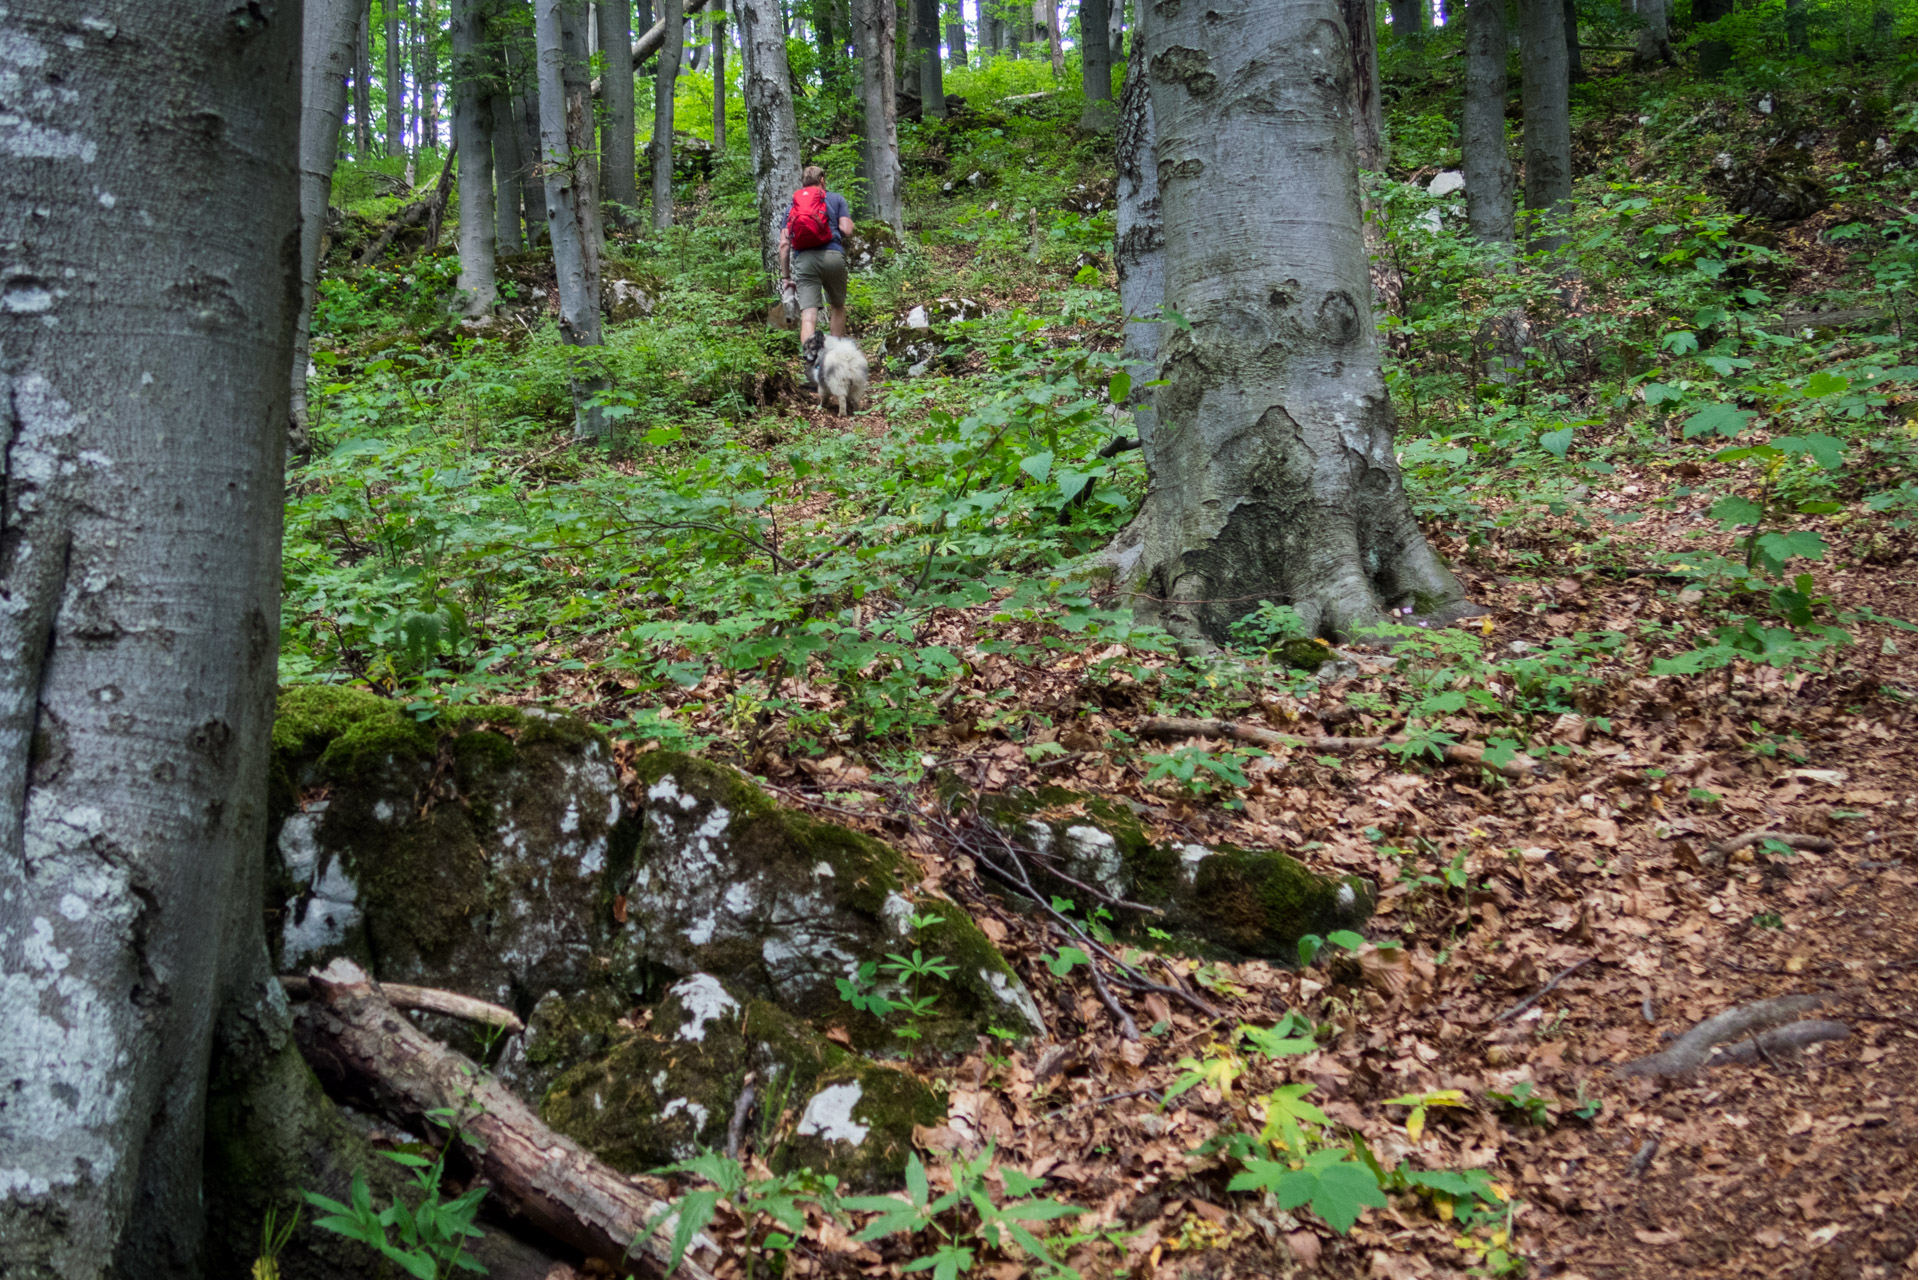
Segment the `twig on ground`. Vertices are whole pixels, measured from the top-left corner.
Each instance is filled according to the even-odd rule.
[[[401,984],[384,983],[376,987],[391,1005],[399,1009],[435,1013],[474,1023],[497,1027],[512,1035],[525,1031],[524,1023],[512,1011],[500,1006],[452,992]],[[312,979],[303,975],[280,975],[278,980],[290,1000],[304,1000],[312,997]]]
[[[1635,1153],[1627,1167],[1625,1175],[1627,1179],[1637,1179],[1645,1173],[1660,1148],[1661,1140],[1658,1134],[1653,1133],[1644,1142]]]
[[[736,1159],[742,1143],[744,1126],[755,1097],[753,1076],[749,1073],[735,1106],[728,1127],[725,1154],[730,1159]]]
[[[1712,1050],[1716,1045],[1790,1022],[1824,1001],[1826,997],[1818,994],[1799,994],[1779,997],[1733,1008],[1697,1024],[1662,1052],[1642,1057],[1615,1068],[1617,1075],[1683,1076],[1691,1074],[1713,1060]]]
[[[1107,986],[1104,976],[1096,963],[1088,964],[1088,971],[1096,993],[1101,1002],[1118,1023],[1123,1038],[1129,1042],[1138,1042],[1139,1032],[1136,1023],[1130,1015],[1115,999]],[[1067,931],[1054,924],[1050,928],[1054,934],[1062,938],[1069,938]]]
[[[1593,961],[1597,957],[1585,957],[1558,973],[1535,992],[1507,1008],[1493,1019],[1494,1023],[1505,1021],[1522,1013],[1553,990],[1563,981]]]
[[[1156,1102],[1162,1102],[1162,1095],[1156,1089],[1145,1088],[1107,1095],[1098,1098],[1085,1100],[1059,1108],[1047,1114],[1043,1119],[1050,1121],[1068,1113],[1085,1107],[1102,1105],[1117,1101],[1140,1097],[1150,1097]]]
[[[1716,865],[1722,862],[1731,854],[1747,847],[1767,841],[1776,841],[1794,850],[1823,853],[1831,851],[1835,846],[1833,841],[1827,838],[1807,834],[1760,829],[1745,833],[1710,846],[1700,860],[1702,865]]]
[[[1150,717],[1138,726],[1142,736],[1170,739],[1189,737],[1227,738],[1269,747],[1298,747],[1313,751],[1340,754],[1380,748],[1410,740],[1403,735],[1388,737],[1339,737],[1290,734],[1238,722],[1184,717]],[[1446,764],[1488,767],[1509,777],[1529,779],[1538,776],[1538,762],[1531,756],[1520,753],[1504,764],[1495,766],[1484,761],[1484,748],[1475,744],[1457,743],[1443,747],[1443,759]]]

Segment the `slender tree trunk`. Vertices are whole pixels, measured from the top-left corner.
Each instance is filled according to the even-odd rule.
[[[1561,217],[1569,208],[1571,184],[1568,63],[1561,0],[1519,0],[1523,81],[1523,110],[1524,190],[1526,207],[1543,217]],[[1543,247],[1554,247],[1560,238],[1551,234],[1538,241]]]
[[[459,205],[459,265],[457,311],[471,318],[489,315],[497,299],[495,268],[496,216],[493,158],[493,76],[479,0],[451,0],[452,75],[454,143],[460,158],[457,176]]]
[[[601,78],[604,117],[601,126],[600,176],[604,201],[617,208],[614,216],[623,225],[636,216],[640,199],[636,184],[636,119],[635,78],[631,55],[631,0],[597,0],[596,15],[600,55],[603,60]]]
[[[548,229],[558,285],[561,335],[567,346],[577,349],[601,346],[597,193],[591,166],[592,120],[589,73],[584,44],[585,13],[582,0],[534,0],[538,65],[541,138]],[[609,442],[610,425],[592,400],[607,385],[588,355],[579,355],[573,371],[572,391],[575,410],[575,438]]]
[[[1063,80],[1064,74],[1063,42],[1058,19],[1058,0],[1034,0],[1034,16],[1035,28],[1042,28],[1055,81]],[[1036,29],[1035,40],[1039,33]]]
[[[1422,40],[1424,32],[1424,16],[1425,0],[1387,0],[1394,40],[1403,43],[1416,44]]]
[[[962,0],[945,0],[945,33],[947,52],[951,67],[960,70],[968,66],[968,56],[964,10]]]
[[[277,642],[280,531],[289,363],[301,292],[288,267],[299,240],[302,29],[297,6],[274,6],[264,20],[224,4],[124,4],[97,10],[115,21],[78,22],[72,0],[10,0],[0,17],[12,153],[0,170],[0,242],[7,244],[7,303],[0,314],[0,713],[0,1001],[0,1274],[22,1278],[201,1275],[201,1165],[208,1071],[225,1013],[248,987],[263,1024],[262,856]],[[349,4],[341,43],[350,47],[355,11]]]
[[[1109,133],[1115,128],[1115,115],[1112,98],[1112,64],[1109,42],[1109,0],[1081,0],[1080,13],[1083,92],[1087,103],[1080,121],[1081,128],[1089,132]]]
[[[891,0],[852,0],[862,82],[864,165],[867,180],[866,211],[871,218],[888,224],[903,239],[903,217],[900,203],[896,105],[893,94],[894,8]]]
[[[1125,41],[1124,30],[1125,0],[1110,0],[1108,20],[1108,48],[1110,61],[1115,64],[1126,60],[1128,46]]]
[[[1437,617],[1455,615],[1461,589],[1419,532],[1395,461],[1393,410],[1383,382],[1362,227],[1349,85],[1352,61],[1337,0],[1211,0],[1205,5],[1156,5],[1147,35],[1164,226],[1180,228],[1165,243],[1165,303],[1187,323],[1163,336],[1150,496],[1117,553],[1122,579],[1156,600],[1165,625],[1195,641],[1217,640],[1260,599],[1291,604],[1321,637],[1343,636],[1405,604]]]
[[[713,140],[716,152],[723,157],[726,151],[727,101],[729,86],[726,57],[728,36],[726,4],[722,0],[713,7]]]
[[[1386,151],[1378,61],[1378,47],[1373,0],[1341,0],[1341,9],[1345,22],[1353,57],[1352,83],[1354,128],[1360,169],[1370,172],[1383,172],[1386,164]]]
[[[655,76],[654,125],[649,155],[652,168],[652,224],[655,230],[669,229],[674,223],[673,164],[674,95],[683,41],[682,0],[663,0],[662,10],[667,36],[660,50]]]
[[[1513,177],[1505,130],[1508,48],[1505,0],[1466,0],[1466,72],[1461,134],[1463,171],[1469,225],[1474,237],[1484,243],[1510,245],[1515,241]]]
[[[429,151],[440,150],[440,122],[438,96],[440,73],[438,58],[438,38],[440,27],[438,0],[421,0],[420,68],[419,86],[422,146]]]
[[[1150,5],[1141,5],[1118,115],[1116,145],[1117,181],[1115,256],[1122,305],[1126,316],[1124,355],[1133,386],[1130,402],[1141,441],[1149,450],[1154,440],[1153,391],[1146,386],[1155,379],[1162,327],[1157,317],[1164,302],[1164,231],[1160,205],[1151,88],[1142,34],[1149,19]],[[1149,473],[1155,469],[1152,452],[1146,455]]]
[[[542,118],[536,41],[520,36],[506,42],[505,53],[509,77],[514,85],[518,149],[522,158],[520,182],[526,217],[526,240],[529,246],[540,243],[546,235],[549,224],[545,195],[545,185],[540,162],[543,153]]]
[[[1657,65],[1677,66],[1678,60],[1671,44],[1670,33],[1671,0],[1641,0],[1639,11],[1644,23],[1638,35],[1634,63],[1635,67],[1642,70]],[[1799,16],[1799,36],[1803,35],[1802,0],[1787,0],[1786,14],[1787,30],[1791,32],[1794,10]]]
[[[352,62],[354,37],[358,26],[355,0],[308,0],[303,21],[300,150],[300,291],[291,372],[289,444],[298,452],[305,451],[307,414],[306,380],[310,345],[310,329],[333,174],[338,154],[338,141],[347,98],[347,77]]]
[[[786,45],[778,14],[778,0],[737,0],[742,64],[742,87],[751,145],[763,264],[769,280],[778,279],[777,247],[791,199],[800,184],[801,158]]]
[[[384,59],[386,100],[384,115],[386,149],[388,157],[396,157],[405,153],[405,92],[403,78],[402,46],[399,15],[399,0],[380,0],[384,23]]]
[[[1567,52],[1568,82],[1575,83],[1583,80],[1582,52],[1578,33],[1576,0],[1563,0],[1563,19]]]
[[[943,82],[943,66],[940,47],[940,0],[912,0],[914,25],[913,42],[919,66],[918,86],[923,117],[944,119],[947,114]]]
[[[1801,55],[1809,52],[1808,27],[1808,15],[1803,0],[1785,0],[1785,24],[1788,48],[1792,53]],[[1670,57],[1669,40],[1667,35],[1665,45],[1665,56],[1667,60],[1676,61]],[[1639,57],[1641,62],[1646,61],[1643,50],[1645,41],[1641,35],[1641,51]]]
[[[370,0],[358,0],[361,6],[355,45],[353,77],[353,111],[355,127],[355,159],[364,161],[373,155],[373,132],[371,98],[371,15]]]
[[[517,254],[525,250],[521,228],[523,159],[519,146],[520,127],[513,98],[501,91],[490,99],[490,108],[493,116],[492,159],[495,184],[495,240],[497,253]]]
[[[844,72],[846,27],[836,21],[836,0],[813,0],[813,23],[820,60],[822,86],[835,85]],[[742,60],[745,56],[746,42],[742,34],[741,40]],[[742,8],[742,23],[744,0],[740,0]]]

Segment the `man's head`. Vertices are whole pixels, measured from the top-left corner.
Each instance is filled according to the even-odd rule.
[[[826,180],[826,173],[822,166],[815,165],[804,168],[802,175],[802,186],[811,187],[824,187]]]

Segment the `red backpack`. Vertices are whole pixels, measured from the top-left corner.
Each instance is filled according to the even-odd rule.
[[[795,192],[787,226],[793,248],[799,250],[815,249],[829,246],[833,241],[833,233],[824,191],[818,187],[807,186]]]

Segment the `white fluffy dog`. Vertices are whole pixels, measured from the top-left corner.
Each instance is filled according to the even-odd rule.
[[[846,416],[861,409],[868,385],[869,365],[857,341],[826,335],[816,378],[821,409],[828,407],[829,399],[837,399],[839,415]]]

